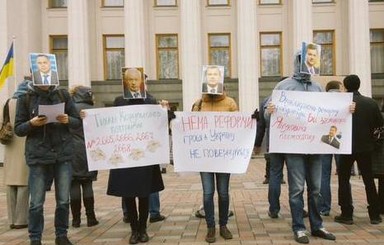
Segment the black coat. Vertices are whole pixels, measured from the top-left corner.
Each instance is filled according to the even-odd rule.
[[[73,136],[74,146],[73,152],[72,173],[72,179],[79,181],[88,181],[90,180],[95,181],[97,178],[98,171],[88,171],[88,164],[87,160],[85,143],[83,127],[79,128],[70,130]],[[80,113],[81,110],[85,109],[89,109],[93,108],[93,99],[91,90],[87,87],[82,87],[77,90],[75,94],[72,95],[72,100],[74,101],[77,112]]]
[[[159,165],[159,164],[141,167],[126,168],[118,169],[111,169],[109,176],[107,194],[110,195],[124,197],[147,197],[151,193],[160,191],[164,189],[164,186],[161,174]],[[121,96],[117,97],[114,102],[114,106],[121,106],[143,104],[157,104],[156,100],[149,94],[147,93],[147,99],[139,99],[129,100],[125,99]]]
[[[382,134],[380,138],[376,141],[375,146],[375,148],[372,157],[372,169],[374,177],[384,177],[384,135]],[[384,118],[384,113],[382,113],[382,114]]]
[[[383,119],[378,105],[376,101],[368,97],[362,95],[356,91],[353,95],[353,100],[356,104],[355,112],[352,115],[352,153],[372,152],[375,146],[374,133],[374,129],[383,126]]]

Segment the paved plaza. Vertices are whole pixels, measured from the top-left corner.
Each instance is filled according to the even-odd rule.
[[[281,218],[271,220],[267,214],[268,208],[268,202],[267,198],[268,186],[263,184],[265,163],[263,158],[258,157],[251,160],[247,173],[243,175],[232,175],[230,183],[231,201],[230,205],[235,215],[229,219],[228,227],[233,233],[233,239],[226,241],[217,234],[217,240],[215,244],[230,244],[234,245],[245,244],[297,244],[293,238],[287,193],[287,184],[282,186],[281,205]],[[195,218],[194,213],[202,203],[202,190],[199,174],[181,174],[173,172],[173,167],[169,165],[166,172],[163,176],[166,188],[161,193],[161,213],[167,216],[166,221],[148,224],[149,244],[178,244],[189,245],[205,244],[206,225],[204,219]],[[83,214],[81,228],[69,228],[69,238],[75,245],[117,245],[128,244],[130,233],[130,226],[122,221],[121,202],[119,198],[105,195],[108,178],[108,171],[99,171],[98,181],[94,183],[96,215],[101,224],[90,228],[86,227],[86,220]],[[332,182],[333,203],[330,217],[324,217],[324,226],[336,235],[336,241],[327,241],[310,236],[310,244],[384,244],[384,223],[379,225],[371,225],[369,221],[364,186],[361,178],[354,176],[351,181],[352,185],[355,209],[354,217],[355,225],[345,225],[333,222],[333,217],[339,213],[339,208],[337,204],[337,178],[333,169]],[[4,184],[0,186],[0,245],[29,245],[27,229],[11,230],[7,221],[6,198]],[[53,217],[55,204],[54,199],[54,190],[47,193],[45,208],[45,229],[43,235],[43,245],[54,245],[54,236]],[[3,168],[0,168],[0,179],[2,184],[3,174]],[[305,222],[309,228],[308,218]]]

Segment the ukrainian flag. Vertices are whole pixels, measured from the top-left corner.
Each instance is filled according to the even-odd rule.
[[[14,56],[13,47],[13,43],[12,43],[5,61],[3,66],[0,72],[0,89],[4,86],[6,79],[14,74]]]

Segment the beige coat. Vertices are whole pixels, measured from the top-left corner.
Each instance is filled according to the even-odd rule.
[[[26,165],[24,152],[25,144],[25,137],[19,137],[14,134],[13,141],[9,145],[5,145],[4,154],[4,185],[27,186],[28,184],[28,178],[29,170],[27,165]],[[17,99],[11,99],[9,103],[9,107],[10,119],[13,127],[14,127]]]

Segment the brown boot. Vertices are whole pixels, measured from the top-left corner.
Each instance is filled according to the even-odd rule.
[[[87,221],[87,226],[90,227],[94,226],[100,223],[98,221],[96,218],[94,210],[94,197],[88,197],[83,200],[86,211]]]
[[[206,242],[210,243],[214,243],[216,241],[215,234],[216,230],[215,232],[215,227],[209,227],[207,233],[207,234],[205,238]]]
[[[76,228],[80,227],[81,221],[81,200],[73,199],[71,199],[70,204],[72,216],[72,226]]]
[[[231,239],[233,238],[232,234],[228,229],[226,226],[221,226],[220,229],[220,236],[221,236],[226,240]]]

